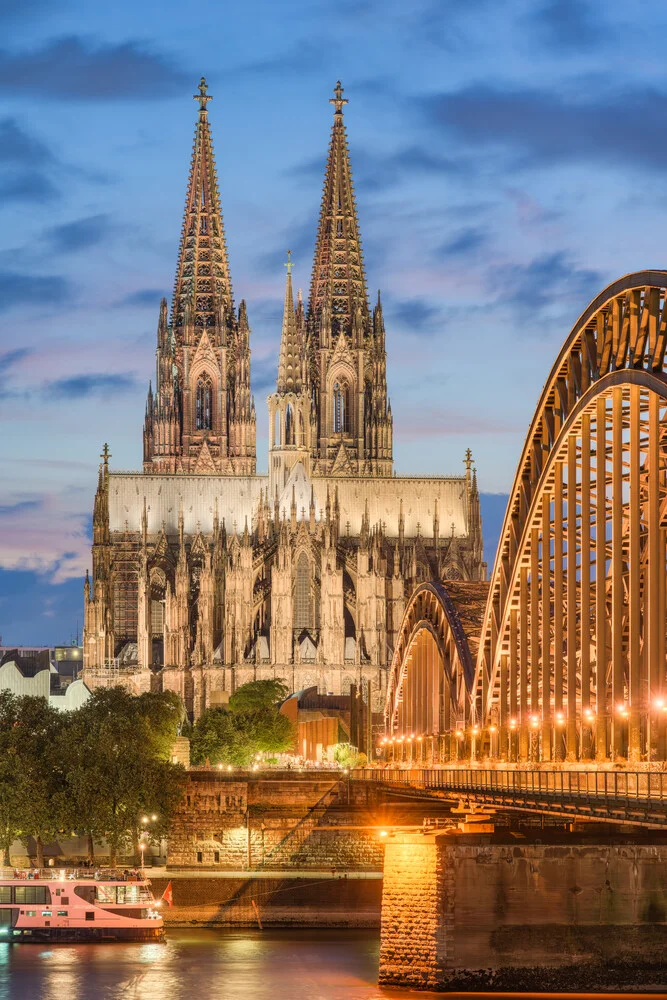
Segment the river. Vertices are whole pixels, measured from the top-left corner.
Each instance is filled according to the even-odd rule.
[[[0,1000],[140,1000],[381,1000],[424,1000],[437,994],[377,988],[376,984],[379,944],[377,931],[222,931],[188,929],[169,931],[167,944],[115,944],[56,946],[0,944]]]

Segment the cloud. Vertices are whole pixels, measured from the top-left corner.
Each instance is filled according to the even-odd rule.
[[[398,183],[405,178],[412,178],[416,175],[423,174],[439,177],[448,176],[470,175],[472,164],[462,158],[447,157],[417,144],[413,144],[404,148],[385,152],[372,151],[355,146],[351,154],[355,188],[369,192],[385,190]],[[318,155],[289,168],[287,173],[311,179],[325,178],[326,158]]]
[[[40,306],[58,305],[64,302],[70,293],[70,287],[68,281],[60,276],[51,276],[29,275],[0,269],[0,313],[5,312],[17,306],[29,307]]]
[[[0,507],[0,531],[3,541],[0,551],[0,568],[7,570],[27,570],[49,575],[50,582],[56,584],[83,574],[90,561],[90,516],[73,509],[83,500],[78,495],[50,493],[22,496]]]
[[[46,383],[43,391],[52,399],[66,399],[79,398],[95,395],[105,395],[121,393],[135,389],[137,385],[136,377],[130,373],[109,374],[105,373],[93,373],[65,377]]]
[[[533,13],[538,30],[546,42],[561,50],[565,48],[584,50],[588,52],[606,38],[609,30],[600,16],[600,9],[596,10],[595,15],[585,0],[548,0]]]
[[[136,307],[149,307],[157,309],[161,300],[164,296],[164,292],[158,289],[146,288],[130,293],[115,303],[115,308]]]
[[[409,329],[416,334],[431,334],[437,328],[441,330],[444,324],[440,307],[421,299],[408,299],[400,301],[394,301],[390,303],[387,310],[392,322]]]
[[[567,161],[614,163],[663,171],[667,153],[667,101],[664,93],[649,87],[628,87],[624,90],[613,92],[607,89],[595,95],[595,79],[574,81],[570,94],[538,89],[502,89],[483,84],[472,85],[454,93],[430,96],[420,100],[430,121],[473,146],[503,149],[518,153],[526,165],[551,165]]]
[[[37,161],[43,164],[55,162],[55,157],[49,148],[40,140],[26,131],[13,116],[0,119],[0,165],[31,166]]]
[[[534,312],[546,310],[561,303],[569,308],[572,302],[589,302],[604,283],[604,275],[598,271],[578,267],[568,256],[564,250],[540,255],[527,264],[512,264],[496,269],[491,278],[493,284],[500,291],[498,301],[509,305],[524,313],[527,321]]]
[[[52,41],[39,48],[28,51],[12,52],[0,50],[0,92],[4,90],[12,95],[23,94],[38,95],[43,98],[87,101],[105,99],[149,100],[162,98],[181,91],[191,77],[174,66],[169,59],[150,50],[145,44],[138,41],[130,41],[120,44],[96,44],[74,35]]]
[[[29,348],[17,348],[3,352],[0,356],[0,377],[4,376],[12,367],[34,352]]]
[[[480,249],[488,243],[488,233],[484,229],[472,227],[466,227],[460,230],[449,239],[434,249],[433,253],[436,258],[448,258],[463,257]]]
[[[70,253],[91,247],[101,242],[110,233],[111,227],[108,215],[98,214],[48,228],[45,234],[45,240],[50,244],[50,248],[55,252],[62,254]]]
[[[43,203],[55,198],[59,192],[47,172],[58,163],[51,150],[39,139],[25,130],[14,117],[5,117],[0,120],[0,199],[3,203],[18,201]]]
[[[408,409],[405,404],[399,420],[395,412],[394,435],[398,440],[419,442],[420,438],[483,435],[512,435],[524,430],[497,416],[474,413],[474,407],[465,412],[457,411],[445,406],[420,404]]]

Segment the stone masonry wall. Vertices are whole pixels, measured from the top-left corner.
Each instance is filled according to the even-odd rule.
[[[445,988],[449,990],[598,990],[646,984],[645,988],[667,988],[663,959],[667,943],[667,848],[663,845],[492,843],[474,837],[405,835],[388,838],[385,856],[380,967],[380,983]]]
[[[334,777],[288,774],[240,778],[230,774],[204,770],[190,772],[183,801],[172,823],[169,836],[168,866],[172,868],[211,868],[234,871],[265,868],[275,870],[300,869],[381,871],[383,859],[383,848],[374,829],[363,829],[376,823],[373,809],[362,796],[349,795],[349,784]]]
[[[407,834],[397,834],[386,844],[382,901],[380,966],[380,982],[393,983],[405,986],[428,988],[437,985],[439,925],[439,890],[438,855],[434,838]]]

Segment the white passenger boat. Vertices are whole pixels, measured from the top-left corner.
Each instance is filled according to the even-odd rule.
[[[142,873],[134,876],[113,870],[89,872],[64,869],[0,873],[0,941],[59,943],[109,941],[162,941],[164,936],[163,920],[159,908],[162,902],[155,900],[150,888],[150,882]]]

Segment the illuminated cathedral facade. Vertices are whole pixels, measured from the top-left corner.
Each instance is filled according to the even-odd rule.
[[[143,435],[143,471],[113,472],[105,445],[94,509],[92,576],[85,581],[84,677],[91,688],[115,680],[135,690],[177,690],[194,718],[207,706],[223,703],[238,685],[255,678],[284,678],[293,691],[316,685],[321,693],[348,694],[351,684],[366,683],[376,712],[383,707],[388,669],[406,600],[418,583],[436,578],[477,581],[485,578],[479,496],[470,454],[466,454],[463,476],[400,477],[393,472],[393,420],[387,393],[385,331],[380,295],[372,309],[369,303],[343,112],[345,102],[339,82],[332,100],[334,111],[308,302],[294,299],[289,259],[275,393],[268,396],[269,428],[268,474],[256,473],[256,414],[250,386],[250,325],[245,301],[235,309],[209,120],[207,86],[202,80],[173,299],[160,303],[155,384],[149,387]]]

